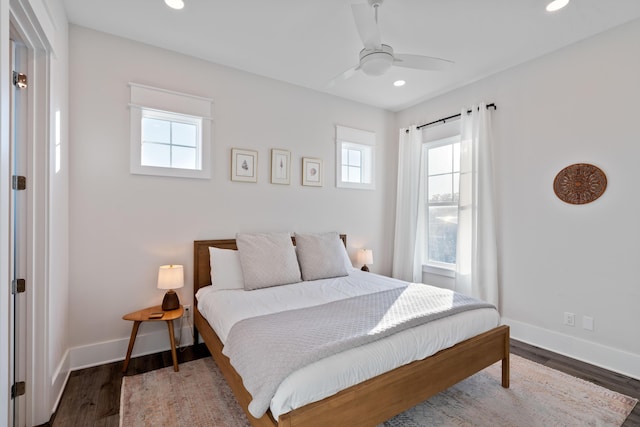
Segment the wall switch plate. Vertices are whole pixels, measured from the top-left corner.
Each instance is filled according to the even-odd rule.
[[[594,321],[593,317],[585,316],[583,316],[583,328],[586,330],[593,331],[594,329]]]
[[[564,324],[568,326],[575,326],[575,314],[573,313],[568,312],[564,312]]]

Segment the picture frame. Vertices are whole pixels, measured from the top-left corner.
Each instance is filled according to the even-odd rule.
[[[233,148],[231,151],[231,181],[248,182],[257,182],[257,171],[258,155],[257,151]]]
[[[290,185],[291,158],[291,154],[290,151],[278,149],[271,149],[271,183],[275,184]]]
[[[319,187],[323,186],[323,160],[318,158],[303,157],[302,162],[302,185],[307,186],[312,186]]]

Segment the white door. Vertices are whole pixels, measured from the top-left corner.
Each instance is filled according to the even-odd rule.
[[[26,184],[27,158],[27,140],[28,136],[27,119],[28,109],[24,74],[27,68],[27,49],[20,41],[11,39],[12,86],[10,103],[11,115],[10,125],[11,135],[11,159],[12,191],[10,211],[11,259],[10,263],[12,283],[12,294],[11,312],[12,333],[10,345],[11,376],[10,380],[12,403],[12,413],[10,417],[13,426],[23,427],[26,422],[26,410],[24,386],[26,379],[26,296],[22,288],[26,274],[27,240],[27,198],[28,192]]]

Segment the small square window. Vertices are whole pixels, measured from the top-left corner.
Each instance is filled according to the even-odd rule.
[[[366,185],[371,183],[371,175],[370,171],[371,167],[368,161],[372,156],[372,147],[370,146],[345,142],[341,142],[342,154],[340,166],[342,170],[341,177],[342,184],[362,184]]]
[[[138,85],[131,83],[131,161],[130,165],[131,173],[139,174],[197,178],[210,178],[210,128],[211,100],[204,98]],[[172,110],[182,110],[176,113]]]
[[[346,188],[369,189],[374,189],[374,163],[375,133],[337,126],[336,165],[336,175],[337,187]]]
[[[201,170],[200,154],[202,142],[201,135],[202,119],[194,117],[150,110],[142,109],[141,166],[163,167],[180,169]]]

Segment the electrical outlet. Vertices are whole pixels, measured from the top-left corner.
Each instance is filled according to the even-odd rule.
[[[184,318],[185,316],[188,320],[189,319],[191,318],[192,310],[192,306],[190,305],[185,305],[183,306],[184,312]]]
[[[575,314],[573,313],[568,312],[564,312],[564,323],[565,325],[574,327],[575,325]]]

